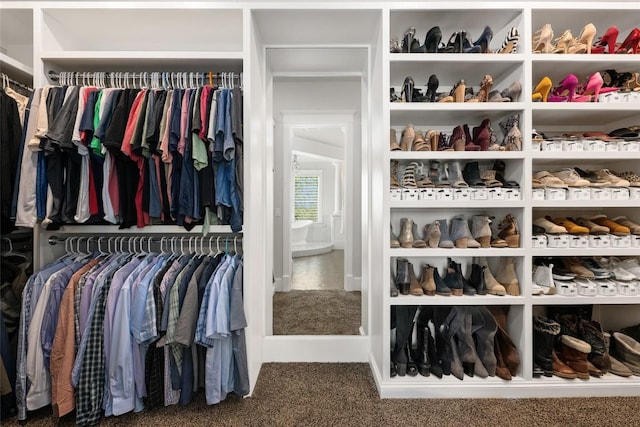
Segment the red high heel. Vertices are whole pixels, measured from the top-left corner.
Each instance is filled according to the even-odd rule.
[[[603,84],[603,80],[601,74],[597,72],[591,75],[588,80],[587,84],[585,88],[579,95],[575,97],[574,102],[592,102],[592,97],[591,93],[593,93],[593,102],[598,102],[598,97],[602,88]]]
[[[640,39],[640,28],[634,28],[620,45],[616,49],[615,53],[620,54],[631,53],[635,54],[640,53],[640,47],[639,49]]]
[[[608,48],[608,53],[613,54],[616,47],[616,41],[619,34],[619,29],[615,26],[610,26],[602,37],[592,46],[591,53],[605,53],[605,48]]]

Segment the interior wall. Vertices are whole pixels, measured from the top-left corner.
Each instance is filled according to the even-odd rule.
[[[333,164],[329,161],[324,161],[308,162],[299,162],[301,172],[307,170],[322,172],[321,185],[321,221],[310,226],[306,241],[313,242],[324,242],[331,241],[332,233],[331,234],[332,215],[335,210],[334,196],[335,182],[335,173]]]
[[[273,83],[274,150],[274,260],[274,275],[277,279],[283,275],[282,240],[284,219],[282,215],[282,195],[284,191],[289,191],[289,183],[284,183],[282,174],[283,168],[290,168],[290,164],[284,165],[282,160],[283,156],[282,146],[283,136],[283,112],[297,112],[314,111],[335,113],[341,111],[356,111],[355,120],[353,127],[354,139],[359,145],[361,140],[361,83],[359,78],[297,78],[275,79]],[[361,251],[357,244],[353,254],[353,274],[359,276],[361,272]],[[360,177],[359,172],[350,176],[345,176],[346,179],[352,179],[354,187],[354,200],[360,200]],[[354,164],[359,165],[362,160],[358,157],[360,150],[354,149]],[[359,243],[359,235],[355,241]]]

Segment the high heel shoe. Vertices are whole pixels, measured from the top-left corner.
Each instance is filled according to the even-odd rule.
[[[450,138],[450,143],[453,147],[455,151],[465,151],[466,137],[462,126],[458,125],[454,129]]]
[[[466,87],[465,85],[465,81],[461,79],[455,84],[451,90],[449,95],[439,100],[438,102],[464,102],[465,91]]]
[[[579,37],[574,41],[574,45],[575,49],[580,51],[584,48],[586,53],[590,54],[592,50],[593,39],[594,39],[597,32],[595,25],[592,23],[587,23],[583,28],[581,32]],[[578,51],[574,53],[579,53]]]
[[[598,102],[598,97],[603,85],[603,81],[602,77],[600,73],[597,72],[592,74],[589,78],[586,86],[582,92],[575,98],[575,102]]]
[[[615,53],[618,54],[631,53],[635,54],[640,53],[640,28],[634,28],[620,45],[616,47]]]
[[[532,101],[538,101],[547,102],[549,93],[551,89],[552,85],[552,80],[546,76],[542,78],[542,79],[535,88],[532,95]]]
[[[512,27],[507,35],[504,40],[500,49],[498,49],[495,53],[503,54],[514,53],[516,52],[519,39],[519,33],[517,27]]]
[[[430,29],[426,34],[424,43],[422,47],[421,51],[425,53],[436,53],[442,38],[442,34],[441,30],[439,26],[435,26]]]
[[[619,34],[619,29],[615,26],[610,26],[607,30],[603,36],[593,45],[591,49],[591,53],[605,53],[605,48],[607,49],[607,53],[613,54],[616,46],[616,41]]]
[[[405,33],[403,37],[402,45],[401,47],[402,53],[412,53],[414,48],[419,47],[419,42],[415,39],[415,35],[416,31],[415,27],[410,27]]]
[[[481,87],[476,96],[473,97],[466,102],[487,102],[489,93],[491,89],[493,82],[491,75],[485,75],[481,83]]]
[[[550,24],[545,24],[542,28],[535,32],[532,40],[533,52],[536,53],[551,53],[554,49],[552,41],[554,35],[553,30]]]
[[[565,54],[569,53],[569,48],[574,44],[575,40],[570,30],[565,30],[560,37],[555,39],[555,47],[553,53]],[[575,53],[577,52],[570,52]]]
[[[428,79],[426,95],[425,96],[427,102],[435,102],[436,92],[438,88],[439,84],[439,80],[435,74],[432,74]]]
[[[404,102],[412,102],[413,100],[413,93],[415,85],[414,81],[412,77],[409,76],[405,78],[403,85],[403,89],[401,94]]]
[[[548,102],[574,102],[575,99],[576,89],[578,87],[579,81],[577,77],[573,74],[568,74],[562,81],[559,86],[555,88],[551,91],[551,94],[548,98]]]
[[[493,33],[492,29],[488,26],[486,26],[483,32],[479,38],[473,43],[473,46],[480,46],[480,53],[488,53],[489,45],[493,37]]]

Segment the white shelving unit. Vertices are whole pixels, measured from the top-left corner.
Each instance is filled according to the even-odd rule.
[[[33,75],[33,34],[34,30],[33,21],[33,13],[32,9],[12,8],[0,9],[0,72],[21,83],[28,85],[32,85]]]
[[[530,183],[534,171],[563,167],[604,168],[638,171],[639,152],[544,152],[531,150],[531,129],[547,133],[608,131],[637,123],[640,105],[633,103],[535,103],[530,100],[531,90],[543,76],[549,76],[556,85],[567,73],[575,73],[583,82],[589,74],[600,70],[640,71],[640,55],[543,55],[531,53],[531,35],[550,19],[557,36],[568,27],[577,36],[584,24],[593,21],[601,35],[609,25],[618,25],[622,38],[638,24],[629,17],[640,14],[639,5],[628,3],[584,3],[577,14],[574,8],[538,3],[511,2],[508,10],[491,3],[480,6],[412,4],[389,8],[382,22],[385,33],[400,40],[409,25],[418,28],[416,36],[422,43],[427,29],[439,24],[445,42],[453,31],[465,29],[475,40],[488,23],[495,33],[491,47],[499,46],[510,26],[517,26],[520,33],[518,52],[510,55],[478,54],[401,54],[385,53],[383,61],[388,71],[387,80],[399,96],[405,76],[413,77],[416,87],[425,92],[428,76],[436,73],[440,82],[439,92],[447,92],[459,78],[477,90],[483,75],[492,74],[495,89],[503,90],[516,78],[522,82],[523,92],[517,103],[386,103],[384,124],[400,133],[407,123],[422,131],[433,129],[450,133],[456,125],[476,126],[485,118],[489,118],[495,130],[499,120],[511,114],[520,114],[520,127],[523,137],[523,150],[519,152],[389,152],[386,138],[380,164],[386,175],[380,195],[384,226],[391,222],[395,233],[400,234],[400,217],[414,218],[421,238],[422,228],[434,220],[462,214],[468,219],[480,211],[495,216],[494,225],[508,212],[517,218],[521,236],[521,247],[516,249],[391,249],[386,231],[381,252],[383,285],[381,293],[381,349],[373,348],[372,364],[377,386],[383,397],[531,397],[543,396],[639,395],[640,379],[622,379],[611,374],[585,383],[559,379],[533,378],[532,315],[546,313],[546,306],[594,304],[594,316],[608,329],[636,324],[640,319],[640,298],[623,296],[572,297],[531,295],[531,273],[534,257],[640,256],[638,248],[616,249],[534,249],[531,244],[531,222],[539,216],[583,216],[590,213],[626,214],[640,221],[638,200],[568,201],[532,201]],[[512,380],[469,378],[460,381],[454,378],[389,377],[391,347],[390,308],[394,306],[502,305],[510,307],[507,329],[518,348],[521,363],[517,377]],[[521,183],[522,201],[484,201],[392,200],[388,191],[391,159],[405,165],[414,160],[427,165],[430,160],[490,163],[495,159],[505,160],[507,178]],[[492,268],[504,256],[514,257],[522,296],[482,296],[443,297],[389,296],[389,280],[393,280],[396,259],[402,257],[412,262],[418,279],[420,265],[427,263],[439,267],[441,277],[447,257],[461,263],[466,278],[472,258],[486,255]]]

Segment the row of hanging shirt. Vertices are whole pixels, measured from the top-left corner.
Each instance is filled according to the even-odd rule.
[[[62,224],[84,223],[117,224],[122,228],[143,227],[152,223],[178,224],[189,230],[198,223],[203,223],[205,234],[212,224],[229,224],[234,232],[242,230],[243,148],[242,90],[238,88],[220,88],[207,85],[194,88],[123,89],[62,85],[36,89],[33,96],[23,144],[16,208],[16,225],[32,227],[40,220],[47,229],[57,229]]]
[[[98,253],[91,255],[69,254],[47,266],[29,278],[24,291],[18,345],[18,363],[16,392],[19,420],[26,420],[26,412],[51,404],[57,418],[76,410],[76,424],[81,426],[97,424],[103,413],[108,416],[175,404],[185,405],[192,401],[194,393],[204,388],[207,404],[215,404],[225,399],[229,392],[245,397],[249,392],[245,334],[246,323],[242,295],[243,263],[240,254],[220,252],[177,256],[166,253]]]

